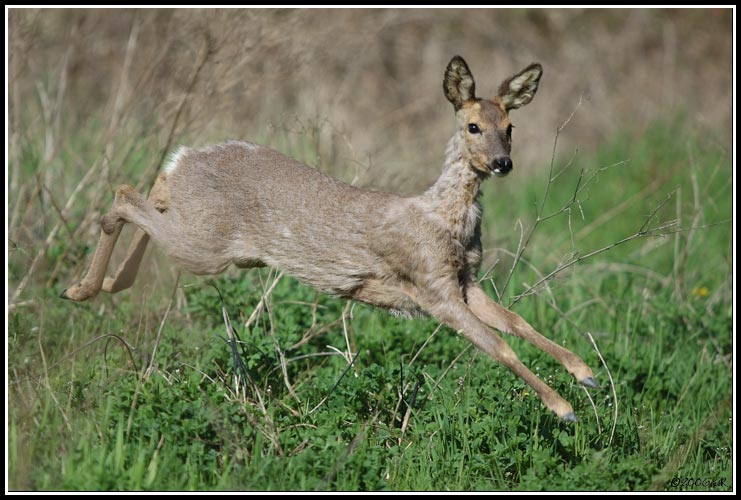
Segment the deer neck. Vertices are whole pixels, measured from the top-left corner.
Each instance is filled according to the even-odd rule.
[[[472,169],[465,154],[462,137],[457,133],[449,142],[446,149],[446,158],[442,173],[436,182],[423,196],[432,206],[434,211],[444,220],[455,237],[466,245],[480,224],[481,216],[481,207],[478,201],[482,176]]]

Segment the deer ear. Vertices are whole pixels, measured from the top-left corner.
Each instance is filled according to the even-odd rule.
[[[475,83],[472,75],[464,59],[459,56],[455,56],[451,60],[446,68],[443,85],[444,92],[447,99],[453,104],[456,111],[460,109],[464,102],[475,99]]]
[[[534,63],[529,66],[517,74],[502,82],[499,89],[499,96],[507,110],[516,109],[529,103],[536,93],[543,70],[541,64]]]

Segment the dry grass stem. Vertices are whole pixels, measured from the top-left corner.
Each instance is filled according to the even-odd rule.
[[[178,270],[172,292],[166,309],[159,326],[149,363],[144,373],[144,377],[145,379],[150,377],[153,371],[158,347],[161,340],[163,330],[172,307],[178,286],[180,276],[180,272]]]
[[[618,420],[618,400],[614,381],[611,372],[600,351],[591,333],[587,332],[587,335],[599,357],[608,375],[613,396],[614,410],[613,423],[608,444],[608,448],[611,444],[613,440]]]

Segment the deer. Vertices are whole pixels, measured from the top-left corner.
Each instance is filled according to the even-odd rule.
[[[579,356],[543,336],[521,317],[490,298],[477,279],[482,260],[480,186],[488,177],[506,177],[513,169],[510,112],[530,103],[537,91],[544,68],[535,62],[502,82],[492,100],[476,97],[474,78],[464,58],[454,56],[446,67],[443,82],[444,95],[454,108],[457,127],[447,145],[443,170],[436,182],[418,197],[354,187],[270,148],[252,143],[233,140],[196,149],[181,146],[171,155],[146,198],[126,184],[117,187],[111,210],[102,216],[100,237],[85,278],[61,292],[62,298],[83,302],[100,292],[117,293],[132,286],[150,238],[179,267],[196,275],[217,275],[233,264],[239,268],[273,266],[322,292],[383,308],[407,317],[430,316],[453,329],[529,385],[548,409],[567,422],[578,421],[571,404],[527,368],[514,351],[494,330],[519,337],[556,359],[582,386],[599,387],[591,369]],[[113,250],[125,223],[137,226],[126,256],[112,276],[104,277]]]

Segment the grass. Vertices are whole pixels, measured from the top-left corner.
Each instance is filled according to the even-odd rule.
[[[690,490],[730,491],[732,487],[732,329],[731,158],[705,136],[702,140],[667,121],[656,123],[642,138],[620,135],[591,157],[558,158],[553,166],[557,176],[543,205],[548,168],[538,168],[526,182],[517,182],[517,170],[505,181],[488,181],[484,188],[484,216],[486,287],[549,337],[581,355],[604,386],[588,395],[550,358],[519,339],[507,338],[523,361],[573,404],[581,422],[566,424],[549,412],[523,382],[434,320],[404,320],[372,308],[328,298],[284,276],[248,329],[243,326],[275,276],[270,270],[234,271],[207,281],[183,274],[174,305],[163,323],[173,284],[166,271],[115,296],[103,295],[80,305],[60,300],[57,295],[87,261],[95,235],[69,242],[89,207],[79,199],[57,237],[51,241],[27,287],[8,314],[8,488],[12,490]],[[18,242],[9,256],[9,282],[17,287],[57,217],[50,207],[33,237]],[[21,186],[38,174],[63,177],[60,172],[38,172],[40,152],[28,146],[11,169]],[[222,313],[223,306],[242,341],[246,377],[237,378]],[[147,153],[137,150],[125,157],[127,175],[147,171]],[[577,258],[638,233],[652,212],[647,228],[663,227],[582,261]],[[616,398],[587,332],[592,335],[614,378]],[[144,377],[161,324],[162,334],[150,374]],[[574,263],[531,290],[543,276],[570,260]],[[541,219],[526,248],[522,248],[540,208]],[[519,245],[523,258],[507,278]],[[55,165],[76,165],[66,152]],[[108,192],[97,203],[106,207]]]

